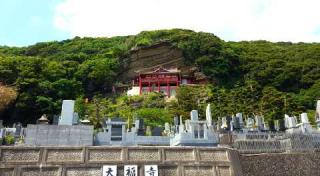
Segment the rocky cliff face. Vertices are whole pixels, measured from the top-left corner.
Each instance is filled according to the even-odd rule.
[[[183,55],[181,50],[167,42],[163,42],[151,46],[135,48],[136,49],[131,50],[131,54],[129,59],[125,63],[124,68],[124,72],[120,76],[121,81],[129,81],[137,75],[142,72],[148,72],[153,70],[159,67],[170,68],[177,68],[181,70],[182,74],[189,74],[193,73],[197,68],[193,66],[188,66],[184,64],[184,60]]]

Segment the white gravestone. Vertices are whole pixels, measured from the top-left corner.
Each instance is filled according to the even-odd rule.
[[[254,119],[253,119],[249,117],[247,120],[247,127],[249,130],[253,130],[254,126]]]
[[[301,123],[309,123],[308,117],[307,113],[302,113],[301,116]]]
[[[144,172],[145,174],[143,175],[148,176],[158,176],[158,166],[156,165],[145,165],[144,168]]]
[[[73,100],[63,100],[61,113],[61,117],[59,123],[59,125],[71,125],[73,124],[74,114],[74,109],[75,101]]]
[[[124,168],[124,176],[138,176],[138,166],[136,165],[125,165]]]
[[[285,122],[285,126],[288,130],[289,126],[289,119],[290,119],[289,115],[285,114],[285,119],[284,117]]]
[[[206,118],[208,126],[212,126],[212,119],[211,108],[210,104],[208,104],[206,110]]]
[[[169,135],[171,131],[170,128],[170,124],[166,122],[165,124],[165,128],[164,133],[167,135]]]
[[[194,121],[198,121],[198,111],[197,110],[193,110],[190,112],[191,120]]]
[[[226,129],[228,127],[227,122],[227,118],[226,117],[222,117],[222,123],[221,127],[222,129]]]
[[[102,176],[117,176],[117,166],[115,165],[104,165],[103,168],[103,172]]]
[[[0,139],[4,138],[5,134],[5,129],[0,129]]]
[[[296,120],[296,118],[294,117],[289,117],[289,123],[288,124],[289,128],[295,128],[297,123]]]

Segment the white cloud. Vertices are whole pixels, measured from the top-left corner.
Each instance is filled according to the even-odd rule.
[[[74,36],[106,36],[129,35],[136,34],[144,30],[148,30],[178,28],[183,28],[214,33],[224,40],[255,40],[262,39],[274,41],[290,41],[297,42],[301,41],[310,42],[320,42],[320,33],[315,30],[320,28],[320,11],[316,8],[320,7],[320,1],[316,0],[65,0],[56,7],[54,22],[55,26],[61,30],[69,32]]]

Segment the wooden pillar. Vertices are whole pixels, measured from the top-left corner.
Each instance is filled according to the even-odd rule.
[[[148,89],[150,93],[151,91],[150,80],[148,83]]]
[[[168,79],[167,82],[167,96],[170,97],[170,87]]]
[[[160,94],[160,83],[159,79],[157,80],[158,86],[158,91]]]
[[[142,89],[141,76],[139,76],[139,92],[140,96],[142,93]]]

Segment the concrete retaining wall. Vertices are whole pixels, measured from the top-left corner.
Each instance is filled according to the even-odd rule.
[[[320,153],[316,152],[310,152],[308,153],[277,153],[270,154],[272,153],[249,155],[241,155],[240,159],[242,170],[244,176],[316,176],[320,175]]]
[[[232,150],[225,148],[203,148],[181,147],[92,147],[0,147],[0,175],[11,176],[88,176],[98,176],[102,175],[102,166],[110,164],[118,166],[118,171],[119,175],[123,175],[123,166],[126,164],[138,164],[140,175],[143,176],[143,166],[147,164],[157,164],[159,167],[159,176],[192,176],[196,175],[207,176],[242,176],[241,167],[239,163],[239,155],[237,151]]]

